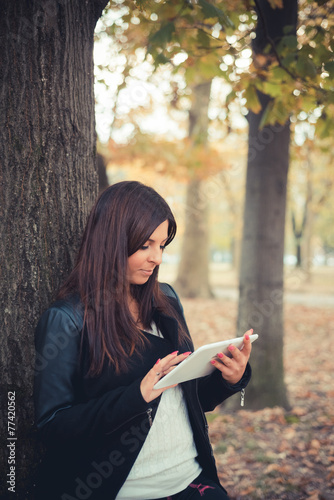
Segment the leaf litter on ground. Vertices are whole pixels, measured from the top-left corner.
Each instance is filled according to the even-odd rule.
[[[208,414],[210,438],[212,442],[220,479],[232,500],[334,500],[334,312],[331,308],[312,308],[294,304],[286,304],[285,309],[284,357],[285,377],[291,409],[287,410],[280,407],[267,408],[257,411],[250,411],[246,409],[230,410],[220,407]],[[222,299],[183,299],[186,318],[196,347],[231,336],[227,332],[234,332],[237,314],[237,303]]]

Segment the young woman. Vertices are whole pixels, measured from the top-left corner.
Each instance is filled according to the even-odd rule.
[[[160,390],[154,389],[156,382],[175,365],[183,361],[194,349],[178,296],[170,286],[157,281],[163,250],[175,238],[176,224],[168,204],[153,189],[137,182],[119,182],[108,188],[100,195],[88,219],[75,267],[61,288],[56,302],[41,316],[36,332],[35,406],[37,428],[46,448],[37,483],[37,499],[146,500],[156,499],[183,500],[204,498],[208,500],[228,499],[226,492],[219,482],[208,434],[204,412],[212,410],[228,397],[244,388],[250,379],[249,357],[251,349],[248,331],[244,337],[244,350],[232,349],[230,358],[219,353],[214,364],[216,368],[212,375]]]

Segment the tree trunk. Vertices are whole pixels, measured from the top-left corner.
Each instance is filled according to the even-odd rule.
[[[208,234],[208,213],[207,200],[202,200],[202,181],[195,179],[190,181],[187,188],[186,209],[186,224],[183,239],[181,258],[179,266],[177,279],[174,285],[178,292],[185,297],[206,297],[211,296],[209,284],[209,263]]]
[[[312,240],[314,220],[313,197],[313,190],[312,179],[313,165],[311,159],[311,155],[310,148],[308,148],[309,152],[307,163],[306,194],[305,215],[305,223],[304,240],[302,250],[303,254],[302,265],[303,270],[305,274],[306,282],[309,283],[311,282],[312,254]]]
[[[303,209],[303,219],[298,229],[297,224],[296,217],[294,211],[292,211],[292,228],[295,242],[296,256],[296,267],[301,269],[302,265],[302,244],[304,237],[305,228],[306,228],[308,209],[308,197],[306,197]]]
[[[181,260],[179,265],[177,278],[174,284],[177,291],[184,297],[210,297],[212,294],[209,283],[209,244],[208,221],[208,208],[209,198],[206,193],[205,188],[205,181],[201,180],[193,171],[193,177],[188,184],[185,211],[185,229],[183,240],[181,255]],[[207,141],[208,121],[208,109],[210,97],[211,85],[211,81],[197,85],[193,88],[192,105],[189,115],[189,137],[194,145],[205,145]]]
[[[256,409],[276,405],[288,407],[288,403],[284,379],[283,356],[283,266],[287,177],[288,172],[290,131],[289,122],[284,125],[267,126],[261,130],[259,127],[263,112],[269,101],[268,96],[260,95],[262,110],[259,114],[249,113],[249,142],[246,193],[240,274],[240,291],[237,329],[240,335],[250,327],[261,336],[254,346],[251,359],[253,368],[252,382],[247,390],[247,407]],[[286,0],[282,9],[272,9],[266,0],[257,0],[258,16],[258,24],[253,48],[256,53],[260,53],[268,44],[268,36],[275,44],[282,35],[286,26],[293,26],[292,33],[295,29],[297,20],[297,1]]]
[[[107,1],[55,0],[17,0],[10,2],[2,0],[0,4],[0,36],[2,53],[0,63],[0,111],[1,227],[0,251],[1,259],[0,319],[1,333],[0,361],[2,366],[1,391],[1,414],[4,425],[1,435],[1,498],[15,491],[14,498],[33,499],[33,472],[39,456],[33,429],[33,409],[32,396],[34,365],[34,329],[41,312],[47,307],[59,285],[71,267],[88,211],[98,191],[98,180],[95,165],[95,139],[93,76],[93,40],[95,24]],[[8,413],[7,398],[11,403],[12,413]]]
[[[288,149],[290,132],[288,123],[283,127],[266,127],[260,132],[271,138],[271,142],[255,155],[251,149],[248,159],[242,252],[240,271],[240,290],[238,320],[238,331],[240,335],[251,327],[260,336],[252,352],[253,375],[247,398],[247,406],[251,408],[280,405],[288,406],[284,381],[283,356],[283,267],[285,212],[287,176],[289,162]],[[259,124],[261,115],[249,114],[250,139]]]

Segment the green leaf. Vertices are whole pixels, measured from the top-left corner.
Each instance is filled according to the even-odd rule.
[[[163,55],[165,54],[162,53],[158,53],[154,60],[155,61],[155,65],[157,66],[161,64],[166,64],[171,62],[170,59]]]
[[[298,46],[297,37],[294,35],[288,35],[283,37],[282,38],[276,48],[278,53],[281,55],[285,55],[286,53],[290,53],[297,50],[297,44]]]
[[[293,33],[295,29],[294,25],[287,25],[283,27],[283,31],[284,35],[291,35],[292,31]]]
[[[283,81],[291,80],[291,76],[288,74],[286,70],[281,67],[277,66],[271,69],[271,73],[270,82],[275,83],[275,82],[280,83]]]
[[[305,77],[314,78],[317,76],[317,71],[316,67],[311,59],[303,57],[299,57],[296,65],[296,69],[298,73],[301,77]]]
[[[210,37],[202,30],[198,30],[197,37],[198,44],[202,47],[209,48],[211,43]]]
[[[281,61],[284,66],[288,68],[291,67],[293,67],[295,65],[297,58],[297,54],[295,53],[289,53]]]
[[[275,123],[285,124],[289,118],[289,117],[291,110],[290,106],[287,106],[282,100],[276,99],[273,101],[273,105],[271,118],[270,123],[274,124]]]
[[[200,61],[198,65],[198,73],[206,79],[211,79],[215,77],[216,76],[221,76],[222,71],[221,70],[217,62],[216,58],[208,57],[210,58],[204,58],[206,59]]]
[[[317,105],[314,96],[307,94],[305,94],[302,99],[302,109],[307,113],[313,111],[316,107]]]
[[[270,100],[263,112],[262,115],[259,125],[259,129],[262,129],[264,126],[269,124],[270,122],[270,116],[272,112],[273,102],[271,101]]]
[[[325,72],[326,70],[329,74],[330,78],[334,78],[334,61],[328,61],[324,66]]]
[[[332,51],[328,50],[326,46],[320,44],[316,49],[314,52],[314,56],[313,59],[314,63],[320,66],[324,63],[326,63],[330,61],[333,57],[333,55]]]
[[[175,26],[173,22],[167,22],[169,23],[164,24],[160,29],[149,37],[149,44],[160,47],[165,47],[167,43],[171,41],[173,33],[175,32]]]
[[[263,84],[263,92],[266,94],[271,96],[272,97],[277,97],[282,95],[282,86],[277,83],[272,83],[269,81],[265,81]]]
[[[297,37],[294,35],[287,35],[289,36],[284,36],[282,39],[283,44],[290,49],[294,50],[297,49],[298,42],[297,41]]]
[[[205,0],[199,0],[198,2],[201,8],[205,18],[209,18],[218,19],[218,20],[223,26],[235,29],[235,27],[233,23],[229,17],[220,9],[214,5]]]
[[[329,116],[323,116],[325,117],[320,117],[317,122],[315,130],[317,135],[321,138],[325,138],[329,137],[333,134],[334,124],[333,120],[328,117]]]

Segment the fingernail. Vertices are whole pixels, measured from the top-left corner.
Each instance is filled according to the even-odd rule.
[[[249,333],[253,333],[253,329],[248,330],[251,332]]]
[[[212,362],[210,363],[214,365],[216,362],[213,358],[210,362]]]
[[[179,352],[177,351],[175,351],[171,353],[171,355],[175,355]]]
[[[250,338],[248,334],[246,334],[245,337],[246,340],[250,340],[248,339]]]
[[[220,358],[223,358],[224,354],[223,356],[223,353],[219,353],[216,355]]]
[[[189,356],[187,355],[191,354],[191,351],[183,353],[184,356]]]
[[[227,348],[231,351],[233,351],[235,348],[235,346],[233,345],[231,345]]]
[[[160,360],[160,358],[159,358],[156,363],[156,365],[159,364]]]

